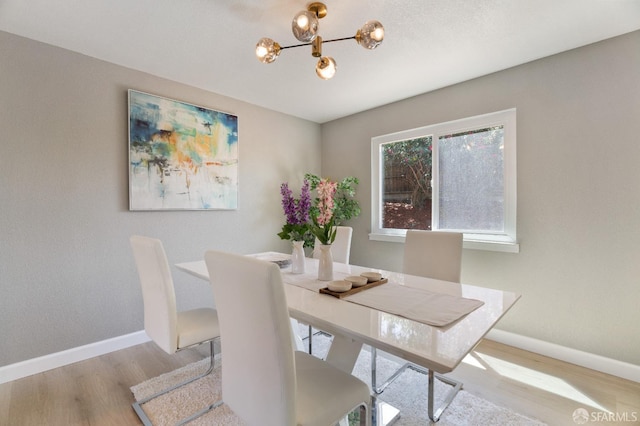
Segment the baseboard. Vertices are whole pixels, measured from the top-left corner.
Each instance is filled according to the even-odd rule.
[[[573,349],[536,339],[497,329],[492,329],[485,338],[501,343],[601,372],[640,383],[640,366]],[[133,333],[32,359],[5,366],[0,368],[0,384],[8,382],[63,366],[150,341],[144,330]]]
[[[150,340],[144,331],[140,331],[132,333],[55,353],[9,365],[0,367],[0,384],[15,380],[63,366],[112,352],[146,342]]]
[[[524,336],[497,329],[492,329],[485,338],[501,343],[521,349],[580,366],[640,383],[640,366],[582,351]]]

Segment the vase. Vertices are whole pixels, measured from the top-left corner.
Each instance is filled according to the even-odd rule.
[[[320,251],[319,261],[318,268],[318,280],[323,281],[333,281],[333,260],[331,250],[331,245],[325,245],[321,244],[317,247]]]
[[[305,241],[296,241],[292,241],[293,249],[291,258],[292,272],[294,274],[303,274],[305,271],[305,255],[303,246]]]

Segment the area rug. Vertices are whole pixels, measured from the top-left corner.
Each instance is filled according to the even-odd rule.
[[[214,373],[206,377],[149,402],[142,406],[154,425],[174,425],[179,420],[220,399],[221,395],[221,359],[219,354],[216,358]],[[457,395],[454,400],[444,413],[437,425],[448,426],[506,425],[521,426],[539,426],[545,424],[524,416],[471,394],[462,389]],[[391,384],[379,398],[401,410],[401,416],[393,425],[400,426],[413,426],[430,424],[426,411],[427,397],[427,376],[408,369],[395,382]],[[146,381],[131,388],[135,398],[139,400],[160,390],[205,371],[208,366],[208,358]],[[225,404],[190,423],[192,425],[246,426]],[[362,349],[353,374],[370,384],[370,354],[368,350]],[[380,356],[377,365],[379,377],[388,377],[400,364]],[[314,354],[322,356],[328,346],[327,337],[317,335],[314,339]],[[438,406],[451,386],[435,380],[436,407]]]

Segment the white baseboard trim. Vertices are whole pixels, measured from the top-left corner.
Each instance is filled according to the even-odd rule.
[[[505,331],[497,329],[493,329],[487,334],[486,338],[494,341],[556,359],[640,383],[640,366],[593,354]],[[0,367],[0,384],[8,382],[63,366],[150,341],[144,330],[82,346],[9,365]]]
[[[493,329],[486,336],[487,339],[491,340],[521,349],[580,366],[640,383],[640,366],[582,351],[566,347],[552,343],[536,339],[497,329]]]
[[[55,353],[5,366],[0,367],[0,384],[15,380],[63,366],[112,352],[146,342],[150,340],[145,331],[139,331],[133,333],[101,341]]]

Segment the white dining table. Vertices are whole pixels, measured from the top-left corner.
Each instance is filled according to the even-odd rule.
[[[290,266],[281,268],[289,312],[291,317],[334,336],[326,361],[346,372],[352,372],[363,344],[372,346],[436,373],[442,374],[452,372],[519,299],[520,295],[510,292],[478,286],[450,282],[378,269],[339,263],[334,263],[334,279],[338,280],[348,276],[371,271],[378,272],[399,290],[422,289],[428,292],[481,301],[482,305],[459,319],[445,326],[435,326],[318,292],[320,288],[326,287],[327,282],[317,280],[318,259],[305,258],[305,274],[292,274]],[[209,281],[209,274],[204,260],[176,264],[177,268],[194,276]],[[378,424],[388,424],[398,416],[397,410],[387,406],[378,410]],[[436,422],[446,406],[434,413],[433,404],[433,391],[429,395],[429,416]],[[267,252],[250,255],[267,260],[287,255],[273,252]],[[429,389],[433,389],[431,372]]]

